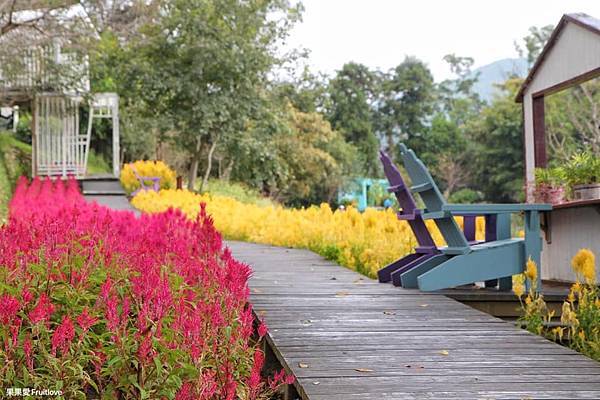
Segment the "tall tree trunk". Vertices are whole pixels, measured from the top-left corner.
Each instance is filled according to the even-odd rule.
[[[208,181],[211,172],[212,166],[212,162],[213,154],[217,144],[217,140],[215,139],[211,145],[210,149],[209,149],[207,161],[207,166],[199,191],[202,192]]]
[[[196,149],[192,157],[192,161],[191,161],[188,179],[188,190],[193,191],[194,189],[196,178],[197,176],[200,157],[201,141],[200,136],[197,140]]]
[[[225,181],[229,181],[231,176],[232,170],[234,165],[234,161],[232,158],[227,164],[224,169],[221,180],[222,179]]]

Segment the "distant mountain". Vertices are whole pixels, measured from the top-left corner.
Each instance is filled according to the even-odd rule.
[[[475,69],[473,72],[475,74],[479,73],[479,78],[477,82],[474,86],[474,91],[484,100],[488,102],[492,100],[493,96],[497,89],[494,85],[505,82],[508,77],[516,75],[523,78],[528,74],[528,68],[526,59],[520,58],[508,58],[506,59],[502,59]]]

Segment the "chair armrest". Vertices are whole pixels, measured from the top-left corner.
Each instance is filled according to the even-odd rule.
[[[548,211],[552,210],[552,204],[447,204],[442,206],[442,211],[453,213],[469,213],[482,215],[487,214],[510,213],[514,213],[524,211]]]

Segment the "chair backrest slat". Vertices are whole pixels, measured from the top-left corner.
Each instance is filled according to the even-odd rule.
[[[401,156],[405,167],[414,187],[418,188],[417,194],[421,197],[426,208],[425,212],[439,212],[443,211],[443,207],[446,203],[446,200],[437,186],[430,173],[421,160],[417,157],[413,151],[407,148],[404,144],[400,144]],[[470,247],[465,236],[452,216],[449,214],[443,217],[434,219],[434,220],[446,242],[448,247],[458,249],[465,252],[469,251]]]
[[[405,183],[399,171],[387,154],[380,150],[380,159],[383,165],[385,174],[390,184],[390,189],[395,195],[401,210],[398,217],[407,216],[410,218],[405,218],[409,224],[416,238],[418,243],[421,248],[427,248],[433,251],[436,247],[435,243],[424,222],[417,207],[413,197]]]

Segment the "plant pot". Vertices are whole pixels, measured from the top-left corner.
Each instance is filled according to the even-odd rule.
[[[589,200],[600,199],[600,183],[593,183],[595,184],[575,185],[573,188],[573,194],[574,200]]]
[[[533,194],[534,202],[537,203],[547,203],[548,201],[548,189],[547,185],[543,184],[539,184],[534,187],[532,194]]]
[[[548,189],[547,188],[546,197],[546,202],[547,202],[554,205],[563,203],[565,200],[565,191],[563,187],[552,187]]]

